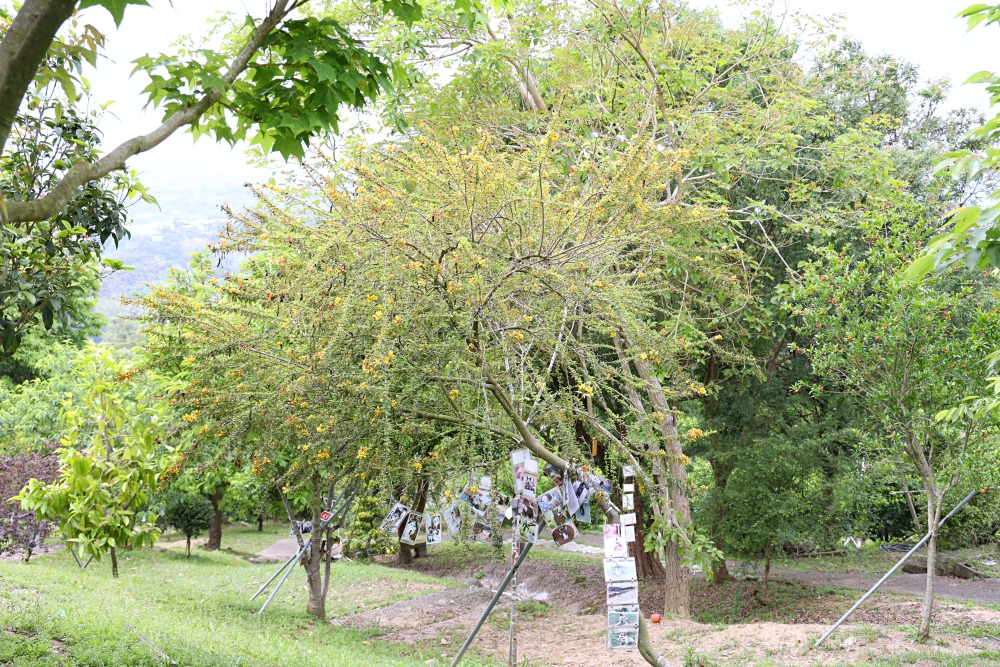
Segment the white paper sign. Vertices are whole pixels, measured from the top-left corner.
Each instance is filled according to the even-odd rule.
[[[629,466],[625,465],[627,466],[623,466],[623,478],[629,478],[634,477],[634,470],[633,466]]]
[[[635,528],[633,525],[624,526],[624,535],[626,542],[635,542]]]
[[[621,514],[621,523],[625,526],[634,525],[636,521],[636,515],[633,511],[633,513]]]
[[[624,484],[623,487],[623,492],[628,493],[633,493],[634,491],[634,484],[629,483],[631,484]]]
[[[623,501],[622,510],[634,510],[634,498],[632,494],[625,494],[622,499]]]

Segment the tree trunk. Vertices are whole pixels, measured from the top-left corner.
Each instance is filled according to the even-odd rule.
[[[111,547],[110,551],[112,563],[112,572],[113,578],[118,578],[118,565],[116,549],[115,547]]]
[[[400,543],[400,562],[404,564],[410,564],[413,558],[417,558],[426,557],[426,544],[408,545]],[[421,477],[418,484],[413,503],[412,510],[417,513],[422,513],[425,509],[428,484],[428,479],[425,477]],[[407,521],[402,521],[396,535],[401,536]]]
[[[258,522],[258,532],[263,532],[264,516],[259,514],[257,524]]]
[[[710,464],[713,472],[715,487],[712,492],[711,517],[710,531],[716,548],[723,552],[723,543],[721,525],[724,513],[724,506],[723,497],[728,479],[729,472],[719,460],[711,460]],[[732,580],[732,576],[729,571],[724,557],[716,566],[713,575],[712,586],[718,586]]]
[[[635,558],[637,576],[639,580],[663,577],[665,573],[663,566],[655,552],[646,552],[644,545],[645,508],[642,495],[637,488],[634,494],[634,510],[636,514],[635,533],[636,540],[629,544],[629,555]]]
[[[213,508],[214,514],[205,549],[210,551],[219,549],[221,544],[223,515],[221,509],[221,501],[224,495],[226,487],[222,485],[215,490],[209,497]]]
[[[186,557],[190,558],[191,548],[191,536],[187,534],[186,539]]]
[[[758,600],[761,605],[766,605],[770,603],[770,598],[768,585],[771,566],[771,546],[769,542],[765,557],[765,566],[762,584],[758,593]]]
[[[933,600],[935,584],[937,527],[940,511],[941,498],[937,497],[936,489],[928,488],[926,493],[927,497],[927,517],[931,535],[926,548],[927,571],[926,576],[925,596],[920,627],[918,634],[918,641],[925,641],[929,640],[933,608]]]
[[[681,566],[681,559],[676,541],[669,541],[664,551],[665,561],[664,614],[668,616],[674,616],[685,618],[690,615],[690,576],[688,568]]]
[[[313,530],[310,534],[310,547],[303,556],[304,565],[307,576],[308,601],[307,608],[308,613],[322,620],[326,619],[325,602],[326,598],[321,567],[324,559],[322,551],[322,541],[323,531],[319,530],[320,522],[319,515],[324,511],[319,476],[315,472],[312,477],[313,498],[312,503],[312,516]]]

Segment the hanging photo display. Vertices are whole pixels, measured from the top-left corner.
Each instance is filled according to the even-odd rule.
[[[636,567],[634,558],[629,557],[627,558],[604,559],[604,568],[605,580],[608,582],[637,581],[636,571]]]
[[[440,514],[432,513],[426,516],[426,541],[427,545],[434,545],[442,543],[443,539],[442,526],[442,518]]]
[[[521,518],[522,522],[526,522],[536,524],[539,522],[539,507],[535,498],[521,497],[513,499],[511,506],[516,516]]]
[[[524,477],[526,472],[527,462],[531,457],[531,452],[527,449],[520,449],[511,452],[511,459],[513,472],[514,488],[515,495],[522,493],[524,488]]]
[[[403,544],[412,545],[416,544],[420,535],[424,528],[424,515],[416,512],[409,512],[407,516],[399,541]]]
[[[526,497],[535,498],[538,485],[538,462],[533,459],[529,459],[525,464],[524,481],[521,493]]]
[[[605,579],[607,584],[608,626],[607,648],[612,649],[634,649],[638,647],[640,613],[638,605],[638,584],[635,558],[627,556],[630,530],[634,541],[634,526],[636,519],[632,494],[633,483],[624,483],[623,487],[622,506],[628,513],[621,514],[619,523],[604,526],[604,536],[605,558],[603,562]],[[610,481],[592,475],[591,483],[610,494]],[[623,475],[627,481],[635,474],[632,466],[623,466]]]
[[[513,515],[510,510],[511,498],[502,494],[497,493],[493,495],[491,500],[494,507],[494,515],[499,522],[503,523],[511,519]]]
[[[537,499],[539,511],[543,513],[550,512],[557,508],[562,507],[565,503],[560,489],[556,487],[538,496]]]
[[[573,523],[564,523],[557,526],[552,532],[552,537],[557,546],[561,546],[576,539],[579,535],[579,533],[576,527]]]
[[[486,514],[489,504],[489,495],[481,493],[481,488],[474,490],[472,485],[468,485],[459,496],[460,500],[468,504],[472,510],[477,516],[482,517]]]
[[[444,511],[444,521],[447,526],[449,533],[454,536],[458,535],[460,533],[463,521],[461,511],[460,505],[456,503]]]
[[[608,628],[637,628],[639,624],[639,605],[621,605],[617,606],[608,606]]]
[[[477,519],[474,524],[472,530],[472,539],[488,544],[492,544],[492,529],[488,523],[481,519]]]
[[[527,542],[534,544],[537,540],[539,527],[538,524],[530,523],[526,521],[518,521],[518,535],[521,540]]]
[[[613,582],[607,584],[607,597],[606,601],[608,606],[633,605],[638,604],[638,584],[635,580],[630,582]]]
[[[639,632],[638,628],[621,628],[619,629],[609,630],[607,648],[612,649],[634,649],[638,647],[638,636]]]
[[[624,535],[618,532],[609,536],[607,530],[605,530],[604,543],[605,558],[624,558],[628,556],[628,552],[627,541]],[[617,524],[611,524],[616,528],[622,528]],[[605,528],[610,527],[606,524]]]
[[[557,488],[562,486],[564,475],[562,470],[550,464],[545,466],[544,472],[550,479]]]
[[[624,536],[626,542],[636,542],[635,529],[635,525],[629,525],[624,527]]]
[[[389,531],[398,528],[408,512],[408,508],[401,503],[396,503],[395,505],[381,523],[379,528],[383,531]]]
[[[576,521],[583,523],[591,523],[592,519],[591,512],[591,506],[589,501],[581,504],[580,508],[574,517]]]

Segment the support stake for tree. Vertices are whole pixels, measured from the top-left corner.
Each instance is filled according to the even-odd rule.
[[[504,591],[517,571],[532,546],[532,542],[526,542],[523,548],[513,566],[501,584],[479,620],[462,646],[459,652],[452,662],[450,667],[456,667],[493,609],[501,597]]]
[[[924,545],[934,531],[928,533],[915,545],[859,600],[835,623],[817,640],[813,646],[817,647],[824,641],[865,601],[920,548]],[[961,509],[978,491],[973,490],[947,515],[939,521],[935,530],[940,530],[944,523]]]

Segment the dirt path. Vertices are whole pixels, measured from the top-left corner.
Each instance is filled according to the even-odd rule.
[[[987,579],[965,580],[952,577],[937,576],[935,580],[935,597],[946,599],[968,601],[983,604],[1000,604],[1000,579]],[[873,575],[807,572],[788,570],[777,570],[772,574],[776,579],[796,581],[815,586],[824,586],[862,591],[868,590],[881,577]],[[895,574],[878,590],[889,593],[923,596],[925,592],[926,574]]]

